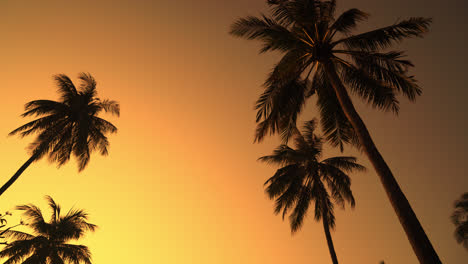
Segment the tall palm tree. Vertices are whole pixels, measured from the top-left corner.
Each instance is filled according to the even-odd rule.
[[[456,228],[454,235],[458,243],[461,244],[468,250],[468,192],[463,194],[459,200],[455,201],[454,205],[455,209],[451,217],[451,219]]]
[[[396,96],[401,94],[413,101],[421,94],[421,90],[413,76],[408,75],[408,69],[414,65],[404,58],[404,53],[400,51],[386,51],[391,45],[409,37],[421,37],[428,29],[432,19],[415,17],[400,21],[392,25],[356,35],[350,34],[359,22],[368,18],[368,14],[358,9],[350,9],[335,18],[336,1],[300,0],[277,0],[268,2],[272,15],[257,17],[251,16],[237,20],[232,26],[230,33],[235,36],[259,40],[264,44],[260,52],[280,51],[283,55],[265,82],[265,90],[256,103],[257,123],[256,141],[261,141],[265,135],[280,132],[285,142],[293,132],[294,125],[308,98],[316,94],[321,117],[321,124],[327,140],[334,146],[338,146],[343,150],[343,143],[353,143],[365,152],[378,174],[383,186],[416,255],[421,263],[440,263],[438,256],[410,205],[388,166],[375,145],[364,123],[355,108],[348,92],[351,92],[376,108],[392,111],[398,114],[399,102]]]
[[[55,162],[60,166],[69,161],[71,155],[75,156],[78,162],[78,170],[82,171],[88,163],[92,152],[97,150],[103,155],[107,155],[109,142],[105,134],[117,132],[117,128],[111,123],[97,116],[103,111],[116,115],[120,114],[120,105],[114,100],[102,100],[97,97],[96,80],[88,73],[79,73],[81,84],[78,90],[68,76],[60,74],[54,76],[61,97],[59,101],[45,100],[36,100],[29,102],[25,105],[25,111],[22,115],[23,117],[34,116],[40,117],[12,131],[9,135],[18,134],[22,137],[32,134],[37,134],[36,138],[30,145],[31,156],[0,190],[0,196],[11,186],[31,163],[40,159],[44,156],[48,156],[50,162]]]
[[[291,148],[285,144],[279,146],[272,155],[261,157],[260,161],[277,164],[281,166],[271,178],[266,181],[266,192],[270,199],[276,199],[275,214],[282,212],[283,218],[292,209],[289,217],[292,234],[300,229],[303,223],[304,218],[311,203],[315,203],[315,220],[322,221],[331,257],[334,264],[338,262],[329,228],[335,228],[335,218],[333,210],[334,206],[332,200],[344,208],[345,200],[354,208],[355,202],[350,186],[351,181],[347,173],[356,170],[362,170],[366,169],[356,162],[356,158],[342,156],[329,158],[319,161],[322,153],[322,140],[313,133],[317,123],[313,120],[306,122],[302,134],[296,129],[294,136],[295,148]]]
[[[32,234],[20,231],[10,230],[3,234],[12,242],[7,244],[4,249],[0,251],[0,258],[8,258],[3,264],[14,264],[18,263],[27,264],[62,264],[69,263],[77,264],[82,263],[91,264],[91,254],[88,248],[83,245],[70,244],[69,241],[81,239],[87,231],[95,231],[96,225],[87,222],[87,213],[82,210],[76,209],[70,209],[66,215],[61,215],[61,207],[49,196],[45,196],[52,211],[52,215],[49,222],[45,220],[41,211],[38,207],[32,204],[16,206],[18,210],[22,210],[27,218],[25,223],[33,230]]]

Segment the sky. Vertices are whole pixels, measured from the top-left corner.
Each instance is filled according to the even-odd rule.
[[[38,99],[58,99],[52,75],[65,73],[75,81],[79,72],[90,72],[98,80],[98,97],[116,100],[121,104],[121,117],[103,116],[118,127],[118,133],[109,137],[111,145],[108,157],[93,155],[87,169],[79,174],[74,159],[60,169],[44,160],[33,163],[0,199],[0,211],[10,210],[9,225],[19,221],[20,212],[12,210],[16,205],[34,203],[48,213],[44,195],[50,195],[64,208],[83,208],[90,214],[90,221],[100,228],[79,242],[90,247],[94,263],[159,263],[170,264],[193,263],[270,263],[331,263],[322,224],[314,221],[312,211],[298,234],[291,235],[288,222],[273,214],[273,204],[264,193],[263,184],[277,168],[255,161],[258,157],[269,154],[279,142],[274,136],[254,145],[255,118],[254,103],[262,91],[261,85],[279,54],[258,54],[259,44],[228,35],[229,26],[238,18],[267,12],[265,0],[216,1],[212,0],[189,1],[91,0],[69,1],[0,0],[1,63],[0,76],[3,101],[0,105],[0,181],[5,183],[28,158],[25,148],[34,138],[7,137],[8,132],[30,120],[19,117],[26,102]],[[412,70],[424,92],[414,104],[401,97],[401,111],[398,117],[372,109],[354,99],[357,108],[386,161],[390,166],[443,263],[466,263],[468,253],[453,238],[454,227],[450,221],[454,201],[468,190],[467,164],[468,142],[466,73],[467,47],[467,2],[462,0],[437,1],[433,0],[349,0],[338,2],[338,12],[356,7],[373,15],[357,32],[387,25],[411,16],[433,17],[434,22],[425,38],[406,41],[396,48],[405,50],[416,67]],[[352,187],[356,200],[356,209],[336,210],[336,228],[332,233],[338,258],[343,263],[418,263],[375,172],[365,156],[350,149],[342,155],[356,155],[369,171],[352,175]],[[306,120],[318,115],[312,100],[300,120]],[[325,156],[341,155],[337,150],[326,147]]]

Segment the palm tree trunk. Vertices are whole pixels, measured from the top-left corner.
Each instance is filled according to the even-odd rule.
[[[338,262],[332,239],[329,228],[327,212],[323,212],[322,215],[322,220],[325,233],[329,250],[332,260],[333,264],[338,264]]]
[[[35,152],[19,169],[4,185],[0,188],[0,196],[15,182],[28,166],[38,158],[39,154],[39,152]]]
[[[408,239],[420,263],[427,264],[436,264],[441,262],[437,254],[404,194],[400,188],[390,169],[377,149],[364,123],[356,111],[350,98],[338,75],[334,66],[331,62],[325,65],[327,74],[336,94],[342,108],[345,114],[355,131],[364,150],[379,176],[388,197],[406,233]]]

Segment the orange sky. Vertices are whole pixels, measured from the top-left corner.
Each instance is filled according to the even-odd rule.
[[[33,164],[0,199],[0,211],[8,210],[19,204],[34,203],[45,209],[44,195],[50,195],[66,209],[74,206],[88,210],[92,222],[100,226],[100,230],[81,241],[92,249],[94,263],[204,263],[270,263],[331,263],[322,227],[309,216],[300,232],[291,237],[288,223],[273,215],[273,203],[263,193],[263,183],[276,169],[255,161],[258,157],[269,153],[279,143],[273,137],[260,144],[252,144],[255,126],[253,104],[261,92],[260,85],[277,58],[273,55],[257,55],[258,45],[252,42],[236,39],[227,34],[229,26],[236,18],[265,11],[264,0],[217,1],[213,0],[188,1],[99,0],[63,1],[1,0],[0,5],[1,58],[0,75],[3,102],[0,106],[0,147],[3,153],[0,160],[0,181],[5,182],[28,158],[25,148],[32,138],[20,139],[6,136],[8,132],[27,121],[20,118],[24,103],[36,99],[57,99],[52,74],[64,73],[75,79],[80,71],[90,72],[97,79],[99,96],[120,101],[122,117],[105,116],[119,128],[119,133],[110,137],[111,146],[108,158],[94,155],[85,171],[78,174],[74,161],[59,169],[44,160]],[[358,104],[358,109],[444,263],[466,263],[467,253],[453,238],[454,228],[449,219],[454,200],[468,190],[467,170],[468,130],[466,119],[467,78],[465,66],[467,58],[466,2],[461,0],[434,1],[420,0],[404,1],[340,0],[338,12],[355,6],[374,15],[361,29],[383,26],[409,16],[426,16],[435,18],[432,29],[425,39],[407,41],[401,48],[407,50],[416,67],[414,72],[425,92],[414,105],[403,99],[399,118]],[[337,210],[337,229],[332,233],[339,260],[343,263],[413,263],[417,261],[377,178],[365,156],[359,156],[362,163],[371,169],[366,173],[354,174],[352,187],[356,198],[356,210]],[[311,101],[304,119],[315,116],[315,109]],[[338,151],[327,149],[326,154],[336,156]]]

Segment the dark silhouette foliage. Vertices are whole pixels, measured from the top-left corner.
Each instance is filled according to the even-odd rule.
[[[3,264],[14,264],[18,263],[27,264],[81,264],[79,263],[91,264],[91,254],[87,246],[72,244],[68,242],[81,239],[87,231],[94,232],[97,227],[93,224],[87,222],[88,216],[85,211],[78,209],[71,209],[65,215],[61,215],[61,208],[50,196],[46,196],[49,206],[52,210],[52,214],[50,220],[46,221],[43,216],[42,211],[36,206],[32,204],[16,206],[16,210],[21,210],[26,218],[26,225],[32,229],[32,233],[28,233],[14,230],[8,230],[4,234],[10,241],[0,253],[0,257],[4,258],[8,258]]]
[[[116,101],[97,98],[96,81],[89,73],[80,73],[79,78],[82,84],[77,88],[67,75],[59,74],[54,76],[60,97],[60,101],[44,100],[35,100],[27,103],[22,117],[34,116],[38,118],[23,125],[12,131],[9,135],[18,135],[22,137],[35,134],[36,138],[29,146],[31,157],[0,190],[0,196],[11,185],[32,162],[39,160],[46,155],[51,163],[56,163],[59,167],[69,161],[72,155],[77,159],[79,172],[83,170],[89,162],[91,153],[97,151],[102,155],[108,155],[109,142],[106,134],[117,132],[117,128],[111,123],[99,117],[99,113],[106,112],[119,116],[120,112],[120,106]]]
[[[388,49],[394,44],[411,37],[422,37],[428,30],[431,18],[415,17],[401,20],[389,26],[358,34],[352,34],[357,25],[370,15],[354,7],[336,16],[336,1],[302,0],[267,0],[271,15],[250,16],[239,19],[231,26],[230,34],[250,40],[259,40],[263,45],[259,52],[277,51],[283,55],[274,67],[264,83],[265,90],[256,103],[257,117],[256,141],[261,141],[266,135],[280,133],[284,142],[288,142],[293,133],[296,122],[310,96],[316,96],[322,128],[325,137],[330,144],[343,150],[345,144],[353,144],[362,150],[368,157],[378,174],[383,186],[416,255],[421,263],[435,264],[441,262],[415,214],[387,164],[378,150],[367,128],[354,107],[349,92],[376,108],[397,114],[399,110],[398,96],[402,95],[413,101],[421,94],[421,90],[415,78],[408,73],[413,64],[405,56],[404,51],[393,51]]]
[[[462,195],[454,204],[455,209],[451,217],[452,222],[456,227],[454,234],[457,242],[463,245],[468,251],[468,192]]]
[[[355,202],[350,186],[351,180],[347,173],[354,171],[361,171],[366,169],[357,163],[355,157],[340,156],[320,160],[322,155],[322,139],[314,134],[317,121],[313,120],[306,122],[302,133],[296,129],[292,136],[296,148],[290,147],[284,144],[275,149],[272,155],[261,157],[259,161],[275,164],[281,166],[272,177],[266,181],[266,192],[270,199],[275,199],[275,214],[281,213],[284,218],[289,213],[289,217],[292,233],[298,231],[301,227],[310,205],[314,205],[314,217],[316,221],[322,220],[333,263],[338,263],[329,229],[335,229],[334,203],[344,208],[346,201],[354,208]]]

